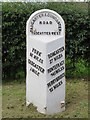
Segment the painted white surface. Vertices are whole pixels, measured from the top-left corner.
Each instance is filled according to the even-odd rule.
[[[59,77],[65,73],[65,28],[64,22],[62,18],[59,14],[54,11],[45,9],[37,11],[31,15],[27,22],[26,30],[27,38],[27,70],[26,89],[26,102],[28,106],[31,103],[36,106],[38,111],[41,113],[47,114],[51,114],[64,111],[65,109],[65,76],[64,76],[61,78]],[[40,24],[39,25],[40,21],[44,21],[45,23],[51,21],[52,21],[52,24]],[[46,34],[43,34],[36,35],[33,33],[38,31],[40,33],[42,32]],[[59,30],[58,25],[59,27],[58,22],[60,22],[61,26],[61,30]],[[52,32],[56,32],[61,33],[57,35],[53,34],[52,34]],[[36,18],[36,15],[38,19],[32,23],[33,19]],[[45,13],[49,13],[49,14],[48,18],[47,15],[45,16],[44,17]],[[33,23],[33,29],[30,33],[31,27]],[[51,34],[48,35],[45,33],[50,32]],[[60,71],[62,66],[62,68],[64,68],[62,71]],[[54,16],[54,19],[50,16]],[[35,72],[34,73],[32,69],[34,69]],[[56,74],[55,71],[58,70],[58,71]],[[61,64],[61,60],[62,62],[64,64]],[[43,14],[42,16],[40,15]],[[52,72],[51,70],[52,68]]]

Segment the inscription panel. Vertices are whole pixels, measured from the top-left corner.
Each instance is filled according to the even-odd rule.
[[[33,16],[30,16],[33,18],[30,20],[29,27],[29,31],[31,35],[61,35],[62,27],[60,17],[59,18],[56,14],[49,11],[41,11],[43,12],[38,13]]]

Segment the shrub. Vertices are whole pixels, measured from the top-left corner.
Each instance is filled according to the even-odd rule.
[[[23,71],[25,75],[26,67],[26,22],[31,14],[35,11],[43,8],[47,8],[52,9],[58,12],[63,18],[65,22],[66,28],[66,58],[68,58],[70,59],[72,64],[69,65],[75,70],[75,63],[79,58],[85,59],[85,60],[89,61],[88,58],[89,53],[88,49],[89,49],[88,44],[89,28],[89,24],[88,7],[88,3],[82,3],[78,4],[74,3],[53,3],[49,2],[51,3],[2,3],[2,11],[3,9],[2,16],[2,35],[3,33],[2,40],[2,44],[3,70],[3,78],[12,78],[14,79],[18,73],[18,72]],[[71,75],[73,74],[71,71],[69,75],[73,76]],[[77,68],[78,66],[78,65],[76,66]],[[80,63],[78,63],[79,64],[80,66]]]

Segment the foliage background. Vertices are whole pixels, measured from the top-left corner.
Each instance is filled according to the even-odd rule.
[[[3,73],[2,75],[3,79],[17,79],[24,78],[26,75],[26,23],[31,14],[37,10],[47,8],[45,9],[50,9],[54,10],[60,14],[64,20],[65,21],[66,29],[66,77],[69,78],[74,78],[72,77],[79,78],[87,78],[88,74],[89,74],[88,71],[90,71],[90,68],[88,67],[89,63],[89,41],[88,43],[89,35],[89,30],[90,24],[88,12],[88,3],[57,3],[52,2],[46,3],[17,3],[13,2],[15,3],[2,3],[2,49],[2,55],[3,69]]]

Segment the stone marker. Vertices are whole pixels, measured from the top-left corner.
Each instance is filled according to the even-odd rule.
[[[49,114],[53,114],[59,112],[61,112],[65,110],[65,26],[64,22],[62,18],[59,14],[52,10],[44,9],[34,12],[27,21],[26,31],[27,41],[27,69],[26,88],[26,102],[27,106],[31,103],[37,107],[37,109],[40,113]]]

